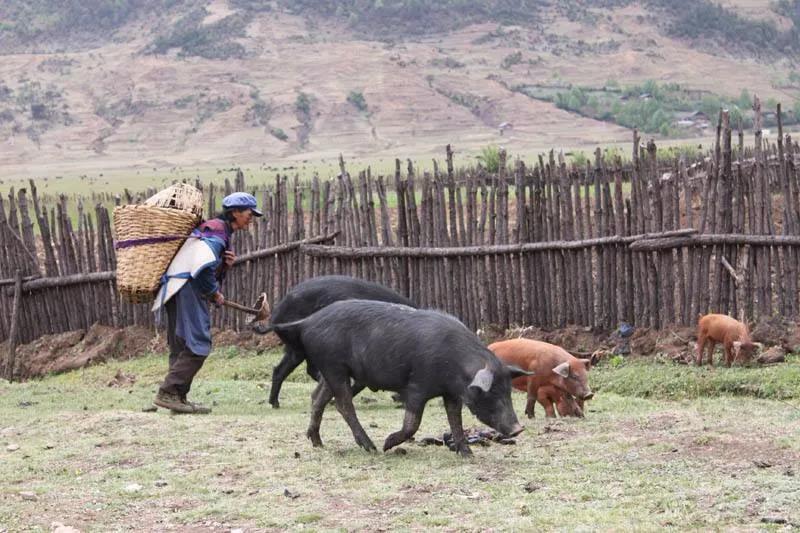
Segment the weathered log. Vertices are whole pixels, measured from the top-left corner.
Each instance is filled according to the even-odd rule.
[[[340,232],[337,231],[330,234],[310,238],[286,243],[268,248],[247,253],[240,256],[234,261],[234,265],[260,258],[293,250],[305,245],[315,245],[319,243],[333,240]]]
[[[674,237],[647,239],[640,239],[630,244],[630,248],[635,251],[651,251],[690,246],[704,246],[728,244],[733,245],[768,246],[800,246],[800,235],[760,235],[738,234],[704,234],[679,237]]]
[[[641,239],[658,240],[654,236],[664,235],[663,239],[675,238],[694,234],[696,230],[688,228],[669,232],[653,233],[629,236],[616,236],[601,237],[576,241],[552,241],[498,245],[471,246],[456,248],[415,247],[410,248],[400,247],[349,247],[314,245],[309,244],[299,246],[301,251],[310,255],[320,257],[340,257],[352,259],[378,257],[418,257],[422,258],[437,257],[489,256],[494,255],[532,252],[537,251],[572,250],[610,244],[629,244]]]

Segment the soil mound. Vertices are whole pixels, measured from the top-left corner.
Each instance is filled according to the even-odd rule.
[[[30,379],[48,374],[65,372],[112,360],[127,360],[152,352],[167,352],[166,339],[163,334],[157,336],[152,329],[139,326],[133,326],[121,329],[95,324],[87,330],[80,330],[44,336],[28,344],[18,346],[16,354],[17,370],[16,374],[19,379]],[[249,350],[260,352],[282,344],[274,334],[258,335],[249,330],[241,332],[213,329],[212,334],[215,346],[236,346]],[[117,381],[121,383],[127,380],[126,376],[118,376]],[[7,343],[3,343],[0,353],[5,354]]]

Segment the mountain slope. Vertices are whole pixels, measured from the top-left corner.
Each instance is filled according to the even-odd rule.
[[[666,21],[680,20],[659,4],[609,0],[558,3],[539,0],[493,3],[508,7],[507,11],[466,10],[446,23],[431,22],[447,13],[425,1],[403,3],[415,7],[422,31],[412,35],[408,29],[413,16],[401,10],[386,18],[369,10],[323,9],[323,1],[294,2],[291,9],[282,3],[253,0],[146,0],[90,0],[96,9],[112,6],[93,33],[92,17],[68,2],[49,19],[39,20],[36,10],[54,2],[8,0],[0,10],[0,40],[6,53],[0,63],[0,162],[6,175],[26,176],[64,170],[216,164],[326,158],[342,153],[367,157],[440,155],[446,143],[468,151],[496,142],[515,152],[629,141],[631,131],[612,122],[590,119],[514,91],[520,86],[541,86],[567,90],[572,84],[601,89],[651,80],[679,83],[697,93],[737,98],[743,89],[781,101],[790,112],[800,93],[800,78],[793,53],[760,47],[751,55],[748,46],[719,48],[720,34],[676,38]],[[761,9],[791,42],[793,3],[776,12],[763,0]],[[728,0],[727,14],[742,1],[742,24],[757,20],[756,0]],[[358,2],[327,2],[356,9]],[[535,15],[522,16],[523,11],[535,8]],[[495,20],[476,24],[483,16]]]

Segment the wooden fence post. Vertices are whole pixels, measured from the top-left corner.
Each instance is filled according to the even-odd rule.
[[[16,349],[19,327],[19,323],[22,293],[22,280],[23,276],[21,268],[16,270],[14,296],[12,311],[9,340],[9,345],[5,370],[5,376],[11,383],[13,380],[16,360]]]

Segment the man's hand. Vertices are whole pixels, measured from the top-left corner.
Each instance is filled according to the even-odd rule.
[[[232,266],[236,258],[236,254],[232,251],[229,250],[224,252],[224,264],[229,268]]]
[[[221,306],[225,303],[225,299],[224,295],[220,292],[217,292],[213,294],[212,299],[216,306]]]

